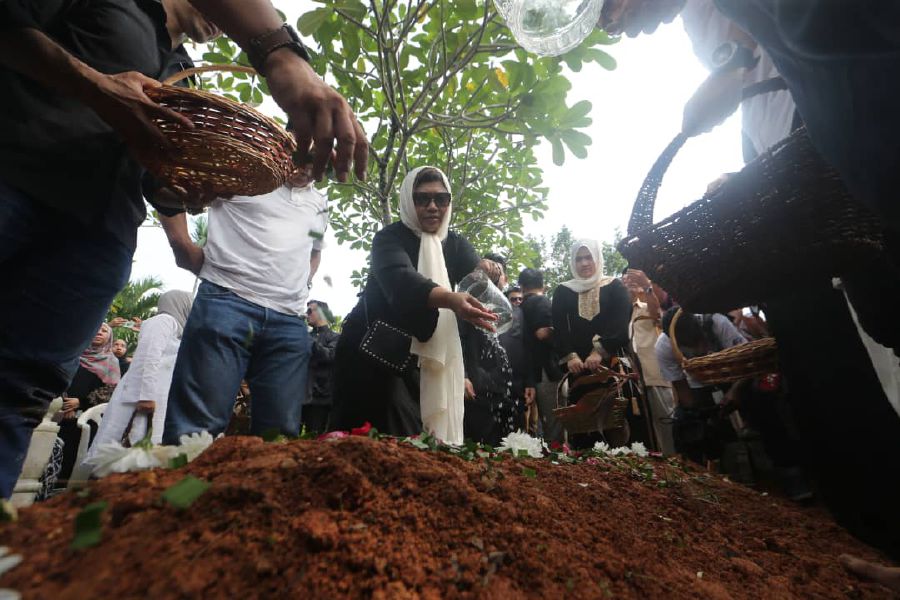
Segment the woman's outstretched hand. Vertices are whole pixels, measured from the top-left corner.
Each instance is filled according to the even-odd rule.
[[[428,298],[428,306],[432,308],[445,308],[453,311],[459,319],[464,320],[476,326],[492,332],[496,331],[493,322],[499,321],[499,317],[487,309],[476,299],[468,293],[460,292],[453,292],[441,287],[434,287],[431,291]]]
[[[458,292],[452,292],[448,298],[448,304],[447,308],[453,310],[457,317],[474,325],[492,332],[496,330],[493,323],[498,320],[498,316],[488,310],[476,299],[468,293]]]

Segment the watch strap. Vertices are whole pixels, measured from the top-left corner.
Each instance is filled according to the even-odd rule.
[[[247,51],[248,60],[257,72],[264,76],[266,75],[264,67],[266,60],[271,53],[281,48],[289,48],[309,63],[310,59],[309,52],[294,29],[289,25],[285,23],[278,29],[264,33],[250,40]]]

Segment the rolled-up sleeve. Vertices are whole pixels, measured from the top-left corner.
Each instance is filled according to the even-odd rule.
[[[140,380],[137,386],[138,394],[137,400],[150,400],[157,401],[164,400],[167,395],[170,381],[170,374],[161,368],[170,342],[177,334],[177,325],[173,318],[162,318],[158,316],[148,320],[142,325],[137,347],[132,363],[132,370],[136,364],[140,369]]]

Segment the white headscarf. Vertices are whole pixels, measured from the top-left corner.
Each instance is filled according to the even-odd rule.
[[[570,251],[570,268],[573,279],[567,281],[560,284],[580,294],[611,283],[616,278],[603,275],[604,263],[598,242],[596,240],[584,239],[580,239],[573,244]],[[596,269],[594,275],[588,278],[583,278],[578,275],[576,263],[576,258],[578,251],[582,248],[587,248],[589,251],[596,265]]]
[[[186,322],[192,307],[193,299],[192,294],[186,291],[176,290],[170,290],[161,295],[158,302],[158,314],[167,314],[174,318],[179,327],[178,335],[181,336]]]
[[[420,357],[420,405],[422,422],[425,430],[447,443],[459,444],[463,442],[464,390],[464,371],[460,338],[455,314],[450,309],[439,309],[438,323],[432,336],[426,343],[413,338],[410,352]],[[452,289],[443,254],[442,242],[448,234],[451,211],[449,206],[437,233],[431,234],[422,231],[412,197],[417,176],[424,169],[432,168],[440,174],[447,192],[451,190],[448,179],[440,170],[433,167],[418,167],[408,173],[400,188],[400,221],[421,238],[418,259],[418,272],[448,290]]]

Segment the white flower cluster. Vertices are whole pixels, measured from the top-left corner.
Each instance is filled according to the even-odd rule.
[[[207,431],[180,436],[179,446],[154,446],[147,448],[137,446],[127,449],[117,442],[106,443],[99,446],[94,454],[86,463],[92,467],[92,475],[102,478],[112,473],[121,473],[168,466],[170,460],[182,454],[186,456],[188,462],[192,461],[213,443],[214,439]]]
[[[610,448],[608,444],[599,440],[594,446],[592,451],[611,456],[621,456],[634,455],[643,458],[649,456],[649,453],[645,446],[642,442],[633,442],[630,447],[622,446],[624,447]]]
[[[543,451],[548,447],[541,439],[533,437],[528,434],[521,431],[517,431],[509,434],[501,440],[500,451],[510,451],[517,457],[520,451],[525,450],[529,457],[540,458],[543,456]]]

